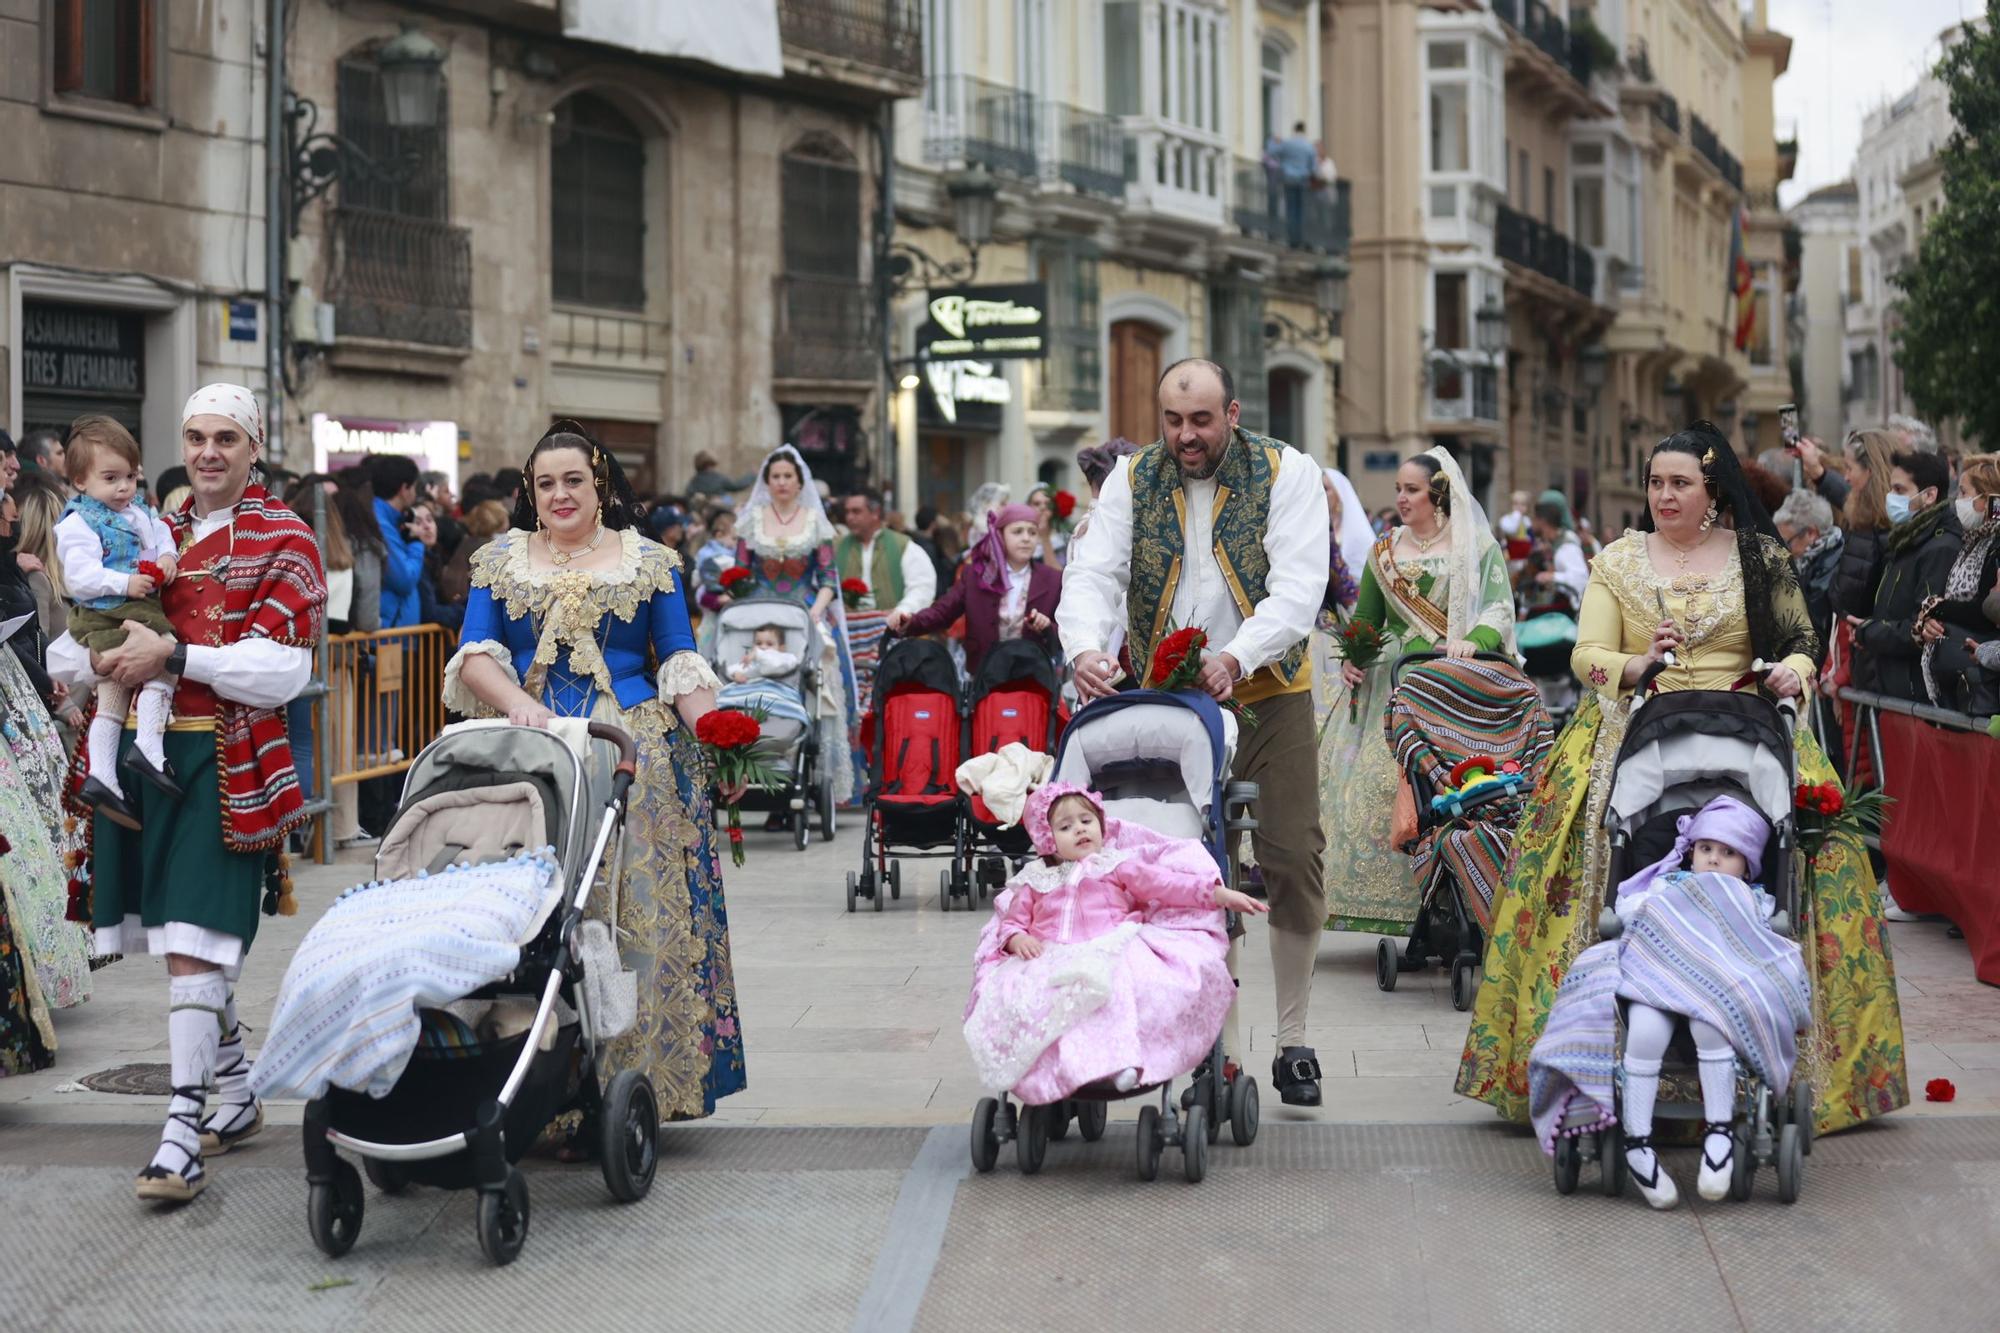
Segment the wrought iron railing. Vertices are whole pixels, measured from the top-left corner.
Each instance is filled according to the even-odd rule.
[[[1671,94],[1663,93],[1651,104],[1651,113],[1654,119],[1678,136],[1681,132],[1682,124],[1678,102]]]
[[[924,97],[928,110],[925,143],[925,160],[937,163],[983,164],[994,172],[1026,179],[1037,175],[1038,148],[1037,105],[1031,93],[970,76],[947,76],[931,80]]]
[[[393,213],[345,207],[333,209],[334,261],[331,295],[336,309],[336,326],[339,336],[376,338],[451,348],[470,348],[472,322],[470,229]]]
[[[1235,160],[1232,220],[1243,233],[1292,248],[1331,254],[1346,254],[1351,236],[1351,181],[1337,181],[1328,186],[1316,186],[1310,181],[1288,184],[1275,169],[1255,160],[1240,158]]]
[[[1502,204],[1497,211],[1495,223],[1495,251],[1497,256],[1560,282],[1594,300],[1596,291],[1596,260],[1587,248],[1575,244],[1559,230]]]
[[[1061,103],[1045,102],[1039,108],[1043,119],[1045,152],[1053,160],[1043,163],[1043,176],[1060,179],[1082,193],[1119,200],[1125,193],[1125,131],[1117,118]]]
[[[1742,168],[1738,159],[1720,144],[1719,137],[1698,115],[1693,115],[1690,126],[1690,141],[1698,154],[1707,160],[1730,185],[1740,191],[1743,186]]]
[[[1581,83],[1588,84],[1592,70],[1593,60],[1588,46],[1576,40],[1562,19],[1542,0],[1492,0],[1493,11],[1505,23],[1567,70]]]
[[[864,381],[876,378],[878,354],[874,294],[869,284],[857,278],[786,274],[774,278],[774,374],[777,378]]]
[[[893,73],[917,77],[922,75],[922,49],[916,0],[777,0],[783,44],[814,53],[851,61]]]

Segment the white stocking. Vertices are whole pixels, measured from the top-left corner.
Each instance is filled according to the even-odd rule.
[[[216,1053],[214,1070],[217,1110],[204,1122],[203,1129],[219,1133],[234,1133],[255,1118],[258,1103],[248,1088],[250,1064],[246,1057],[242,1030],[238,1021],[234,988],[230,986],[222,1020],[223,1035]]]
[[[1690,1019],[1690,1028],[1697,1050],[1699,1076],[1705,1120],[1713,1124],[1728,1124],[1733,1122],[1735,1106],[1736,1061],[1734,1049],[1721,1031],[1702,1021]],[[1703,1150],[1706,1159],[1721,1162],[1732,1147],[1727,1132],[1710,1131],[1704,1138]]]
[[[221,1024],[228,1002],[228,985],[219,969],[170,978],[170,1006],[168,1018],[171,1070],[174,1093],[153,1165],[186,1176],[199,1175],[200,1153],[198,1130],[221,1033]]]
[[[164,766],[163,736],[171,713],[172,688],[166,681],[156,680],[147,682],[142,688],[139,696],[137,712],[138,727],[135,742],[137,748],[157,769]]]
[[[1623,1061],[1624,1081],[1621,1117],[1626,1138],[1649,1138],[1652,1134],[1662,1059],[1673,1034],[1673,1016],[1635,1001],[1628,1005],[1625,1052]],[[1640,1176],[1652,1176],[1655,1157],[1650,1148],[1627,1149],[1628,1163]]]
[[[117,757],[119,736],[130,705],[131,690],[108,680],[99,683],[96,689],[97,709],[89,728],[87,746],[88,774],[122,797],[123,793],[117,777]]]
[[[1244,1062],[1247,1050],[1242,1040],[1240,1010],[1240,981],[1238,981],[1238,993],[1232,999],[1225,1021],[1223,1044],[1226,1059],[1235,1061],[1241,1066]],[[1241,937],[1231,937],[1228,942],[1226,965],[1232,980],[1239,977],[1238,969]]]

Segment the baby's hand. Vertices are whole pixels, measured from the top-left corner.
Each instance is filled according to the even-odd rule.
[[[1218,884],[1214,891],[1214,900],[1217,907],[1242,914],[1264,914],[1271,910],[1267,902]]]
[[[147,575],[135,573],[127,578],[127,598],[133,600],[145,599],[153,594],[157,586],[154,580]]]
[[[163,573],[162,584],[171,583],[177,575],[177,560],[171,555],[164,555],[156,562]]]
[[[1040,957],[1044,947],[1042,941],[1024,932],[1010,937],[1005,946],[1006,951],[1025,960]]]

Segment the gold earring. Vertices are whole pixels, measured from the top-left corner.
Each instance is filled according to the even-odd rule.
[[[1700,524],[1700,529],[1704,534],[1711,530],[1719,518],[1719,509],[1715,503],[1711,502]]]

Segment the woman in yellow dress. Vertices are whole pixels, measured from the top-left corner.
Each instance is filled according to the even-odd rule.
[[[1527,1123],[1528,1060],[1564,974],[1580,950],[1593,943],[1610,861],[1603,816],[1612,770],[1640,677],[1671,653],[1674,661],[1656,680],[1660,690],[1747,688],[1753,661],[1776,663],[1764,686],[1779,697],[1805,697],[1818,647],[1792,567],[1766,513],[1749,493],[1733,451],[1712,425],[1699,422],[1655,446],[1647,471],[1648,514],[1642,531],[1626,533],[1598,556],[1585,594],[1572,666],[1586,688],[1584,701],[1556,743],[1517,839],[1487,945],[1485,971],[1456,1084],[1458,1093],[1489,1102],[1506,1118]],[[1902,1028],[1879,892],[1860,841],[1836,838],[1818,858],[1798,932],[1813,985],[1814,1028],[1801,1047],[1800,1070],[1814,1081],[1819,1132],[1830,1132],[1894,1110],[1909,1101]],[[1797,738],[1798,781],[1816,784],[1837,780],[1815,737],[1801,730]]]

